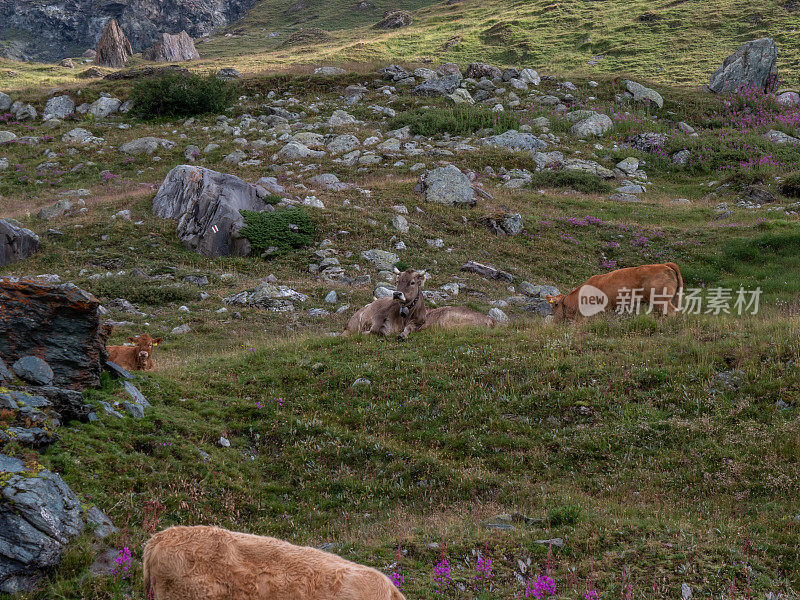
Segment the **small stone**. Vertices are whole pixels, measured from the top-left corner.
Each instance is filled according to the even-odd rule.
[[[183,324],[172,329],[170,333],[178,335],[181,334],[185,334],[191,331],[190,326],[187,324]]]
[[[351,388],[363,386],[370,386],[372,382],[369,379],[365,378],[358,378],[351,384]]]
[[[338,295],[336,291],[335,290],[331,290],[325,297],[325,302],[332,304],[334,304],[338,302]]]
[[[43,360],[34,356],[24,356],[17,360],[12,366],[13,372],[21,379],[35,385],[49,385],[53,382],[54,374],[50,366]]]
[[[218,444],[223,447],[228,448],[232,445],[231,444],[229,440],[225,437],[220,437],[218,441]]]
[[[494,320],[498,324],[507,324],[510,320],[508,316],[500,309],[495,307],[489,310],[488,316]]]

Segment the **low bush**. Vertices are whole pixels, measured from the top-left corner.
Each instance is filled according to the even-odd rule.
[[[608,193],[613,189],[601,177],[588,173],[561,170],[557,171],[546,170],[541,172],[534,173],[529,186],[537,188],[570,188],[585,193]]]
[[[390,127],[394,129],[409,126],[412,134],[417,135],[430,136],[443,133],[448,133],[454,135],[467,135],[482,129],[493,128],[497,134],[513,129],[519,129],[520,125],[519,119],[515,116],[504,112],[496,113],[483,106],[456,105],[452,108],[415,109],[400,114],[392,120]]]
[[[784,196],[792,198],[800,198],[800,172],[793,172],[786,176],[781,185],[780,190]]]
[[[241,211],[245,221],[245,225],[239,234],[250,241],[254,253],[262,253],[271,248],[278,248],[270,254],[284,253],[312,244],[314,236],[314,225],[304,208],[293,208],[272,212]]]
[[[220,79],[213,75],[202,76],[193,74],[187,75],[170,73],[136,82],[131,94],[134,115],[144,119],[151,119],[173,117],[187,117],[210,113],[221,113],[231,106],[237,96],[238,84]]]
[[[160,306],[172,303],[180,303],[198,300],[199,294],[197,290],[192,287],[175,285],[157,285],[145,282],[141,278],[130,276],[102,279],[91,285],[91,290],[94,294],[102,299],[124,298],[135,304],[144,304],[152,306]]]

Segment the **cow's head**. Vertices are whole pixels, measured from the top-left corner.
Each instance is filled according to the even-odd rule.
[[[560,322],[564,320],[572,318],[571,310],[567,306],[565,302],[566,297],[562,294],[556,296],[546,295],[545,298],[550,304],[553,312],[554,322]]]
[[[153,355],[153,347],[162,341],[162,338],[153,338],[148,334],[141,334],[138,338],[132,337],[127,338],[129,342],[133,343],[136,348],[136,359],[140,367],[144,368],[147,361]]]
[[[400,303],[404,310],[415,304],[420,295],[426,276],[426,272],[409,269],[402,273],[399,277],[397,286],[397,290],[393,294],[393,299]]]

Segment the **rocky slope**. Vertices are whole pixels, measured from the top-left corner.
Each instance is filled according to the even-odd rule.
[[[55,60],[76,55],[95,45],[109,17],[117,19],[136,52],[153,45],[162,33],[176,34],[185,29],[192,37],[202,36],[239,18],[253,5],[254,0],[101,0],[54,0],[49,2],[37,0],[0,0],[0,53],[15,59]]]

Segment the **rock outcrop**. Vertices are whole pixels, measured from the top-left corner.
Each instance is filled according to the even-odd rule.
[[[206,256],[240,255],[245,257],[252,252],[248,239],[238,237],[245,222],[239,211],[246,210],[260,212],[274,209],[271,205],[265,204],[266,190],[250,184],[235,176],[200,167],[180,164],[169,172],[153,200],[152,211],[154,215],[166,219],[178,219],[177,235],[186,247]]]
[[[47,362],[53,372],[53,385],[63,388],[80,389],[99,385],[102,366],[107,358],[105,346],[109,331],[108,327],[100,323],[97,311],[100,302],[92,295],[71,284],[51,285],[20,278],[6,277],[0,279],[0,331],[5,332],[0,338],[0,359],[11,365],[24,356],[35,356]]]
[[[115,19],[110,19],[107,24],[98,42],[97,47],[95,61],[96,65],[118,68],[124,67],[127,61],[133,54],[131,44],[118,24]]]
[[[0,267],[16,261],[24,259],[36,252],[40,247],[40,241],[38,236],[32,231],[14,224],[8,220],[0,219]]]
[[[108,19],[114,17],[127,36],[135,53],[155,45],[164,33],[177,34],[184,30],[193,38],[202,37],[242,17],[256,0],[113,0],[98,2],[94,0],[49,0],[45,2],[33,2],[29,0],[2,0],[0,4],[0,39],[15,40],[0,51],[21,60],[35,59],[57,61],[67,56],[81,56],[86,49],[95,46]]]
[[[199,60],[200,56],[195,47],[193,40],[185,30],[175,35],[164,33],[161,37],[154,45],[143,52],[142,59],[159,62],[181,62],[186,61]]]
[[[33,589],[44,575],[59,564],[70,539],[80,534],[88,527],[94,527],[96,535],[101,536],[113,530],[109,520],[97,507],[90,508],[85,517],[81,501],[60,476],[38,466],[28,467],[19,459],[0,454],[0,471],[4,476],[0,482],[0,592],[12,594]]]
[[[772,91],[777,83],[777,47],[772,38],[763,38],[744,43],[736,52],[726,58],[718,70],[712,75],[709,85],[710,90],[717,93],[734,92],[742,88],[753,88],[758,91],[765,92]]]

